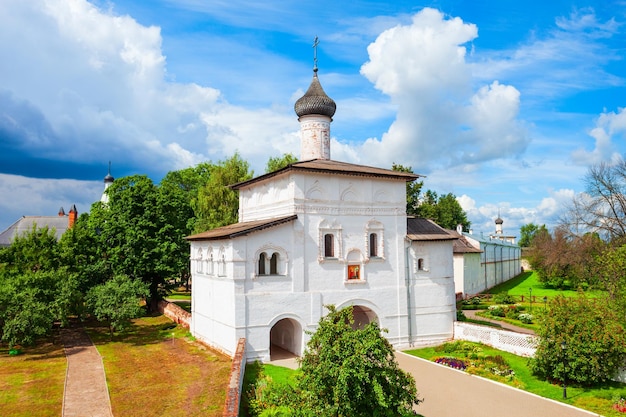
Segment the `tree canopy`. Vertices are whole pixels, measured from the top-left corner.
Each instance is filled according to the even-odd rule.
[[[407,196],[407,215],[430,219],[442,227],[451,230],[455,230],[459,224],[463,226],[463,230],[468,231],[472,223],[467,219],[467,215],[460,205],[454,194],[450,193],[439,196],[435,191],[426,190],[422,195],[423,181],[407,182],[406,188]],[[400,172],[414,173],[411,167],[402,166],[394,163],[392,166],[392,170]]]
[[[196,217],[195,232],[201,232],[218,227],[236,223],[238,219],[238,211],[239,205],[237,192],[231,189],[228,185],[251,179],[253,174],[249,167],[249,163],[244,161],[237,152],[234,156],[224,161],[221,161],[211,167],[209,180],[204,185],[199,188],[196,210]]]
[[[412,376],[401,370],[396,361],[393,348],[389,341],[381,335],[381,330],[376,322],[371,322],[362,328],[358,328],[355,324],[351,306],[337,311],[334,306],[327,306],[329,313],[319,321],[318,328],[309,341],[304,355],[301,361],[301,377],[299,387],[306,392],[309,403],[317,415],[326,416],[414,416],[413,406],[419,404],[415,382]]]
[[[556,297],[549,302],[549,314],[541,315],[539,319],[540,326],[538,332],[540,338],[534,358],[530,361],[532,372],[549,380],[564,381],[568,383],[574,382],[583,385],[591,385],[610,380],[623,364],[626,357],[626,333],[615,310],[604,299],[590,299],[582,295],[568,298],[561,296]]]
[[[286,153],[279,157],[270,157],[266,165],[265,173],[269,173],[280,170],[280,169],[284,168],[293,163],[298,162],[298,158],[294,155],[290,153]]]

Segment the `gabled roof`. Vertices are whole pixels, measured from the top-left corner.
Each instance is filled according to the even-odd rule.
[[[453,253],[482,253],[482,250],[473,246],[464,236],[457,234],[459,238],[453,242]]]
[[[385,178],[408,182],[412,181],[422,176],[417,174],[402,172],[379,168],[330,160],[318,159],[312,159],[314,160],[302,161],[291,164],[286,167],[274,172],[262,175],[258,177],[231,185],[231,188],[237,190],[252,184],[263,181],[272,177],[290,172],[300,172],[323,173],[352,176],[365,177],[374,177]]]
[[[245,235],[279,225],[296,220],[298,215],[291,215],[285,217],[237,223],[217,228],[201,233],[186,237],[186,239],[191,241],[208,240],[214,240],[229,239]]]
[[[429,219],[412,217],[407,217],[407,237],[413,241],[425,241],[448,240],[454,240],[459,238],[457,233],[443,228],[438,225]]]
[[[55,235],[58,241],[69,226],[69,221],[67,216],[60,216],[23,216],[10,226],[4,231],[0,233],[0,247],[5,247],[10,246],[15,237],[31,231],[35,223],[39,229],[47,226],[50,230],[55,229]]]

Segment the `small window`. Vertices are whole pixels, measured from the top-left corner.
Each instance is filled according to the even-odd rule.
[[[371,233],[369,237],[369,256],[372,257],[377,257],[378,255],[378,237],[376,233]]]
[[[348,265],[348,280],[360,280],[360,266],[358,265]]]
[[[326,234],[324,237],[324,256],[330,258],[334,257],[334,238],[333,234]]]
[[[278,275],[278,262],[279,254],[275,251],[270,259],[270,274],[274,275]]]
[[[425,270],[425,263],[423,258],[419,258],[418,261],[418,270],[423,271]]]
[[[265,265],[266,261],[266,255],[264,252],[260,254],[258,264],[258,275],[265,275],[266,273],[266,269]]]
[[[214,272],[214,264],[213,253],[211,252],[209,253],[207,269],[207,274],[208,274],[212,275]]]
[[[196,272],[198,273],[202,273],[203,271],[203,267],[202,263],[203,261],[202,256],[203,258],[202,249],[198,249],[197,253],[196,262]]]

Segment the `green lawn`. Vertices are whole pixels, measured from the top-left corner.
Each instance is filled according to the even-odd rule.
[[[541,304],[543,296],[554,297],[558,295],[562,295],[568,297],[572,297],[577,295],[579,291],[572,289],[563,290],[550,288],[545,287],[539,280],[538,274],[534,271],[527,271],[510,280],[492,288],[485,293],[490,294],[494,294],[507,293],[514,296],[523,296],[526,298],[530,295],[532,290],[532,294],[537,303]],[[599,290],[585,291],[586,296],[597,297],[604,293]]]
[[[624,414],[612,409],[613,398],[618,397],[626,398],[626,384],[616,383],[610,383],[595,388],[567,387],[568,400],[562,400],[563,387],[538,379],[532,375],[528,366],[528,358],[521,357],[480,344],[467,342],[463,342],[463,345],[474,346],[479,350],[477,356],[502,356],[515,373],[514,378],[508,380],[496,375],[485,373],[480,373],[481,376],[525,390],[543,397],[559,401],[609,417],[623,416]],[[429,360],[442,356],[459,358],[467,360],[467,353],[459,351],[445,352],[434,347],[406,351],[406,353]]]

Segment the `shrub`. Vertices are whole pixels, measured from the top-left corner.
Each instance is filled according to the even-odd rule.
[[[534,374],[549,380],[564,381],[588,386],[607,381],[612,377],[624,362],[626,355],[626,333],[618,319],[618,315],[607,300],[588,299],[580,294],[575,298],[556,297],[549,302],[550,314],[540,315],[539,320],[540,327],[537,332],[540,337],[535,356],[529,363]]]
[[[519,313],[518,319],[523,323],[527,324],[531,324],[533,321],[533,315],[528,313],[521,313],[520,315]]]
[[[489,314],[495,317],[505,317],[506,313],[504,307],[500,305],[491,305],[493,306],[489,306],[488,310]]]
[[[513,296],[512,296],[507,293],[500,293],[494,295],[493,298],[494,303],[499,304],[514,304],[515,300]]]

